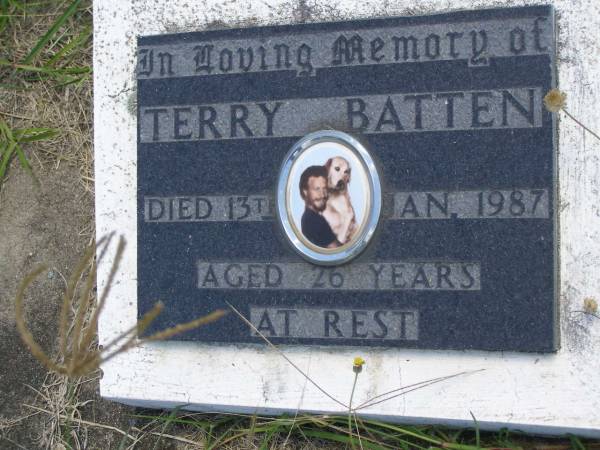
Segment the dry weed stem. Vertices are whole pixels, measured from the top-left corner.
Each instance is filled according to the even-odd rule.
[[[186,323],[176,325],[143,338],[139,337],[162,311],[164,306],[160,301],[132,327],[120,335],[103,348],[98,348],[92,345],[97,333],[99,315],[104,307],[125,249],[125,239],[120,237],[104,290],[95,305],[93,291],[96,280],[96,263],[94,256],[98,250],[98,262],[105,256],[114,234],[112,234],[99,240],[97,246],[91,245],[69,279],[62,301],[59,324],[59,357],[53,360],[35,340],[26,324],[23,308],[25,291],[40,274],[47,270],[47,266],[40,266],[23,279],[17,291],[15,302],[16,323],[20,336],[35,357],[50,371],[73,378],[80,377],[95,371],[102,364],[112,358],[143,343],[167,339],[177,334],[205,325],[218,319],[228,312],[219,309],[206,316],[198,318]],[[74,315],[70,322],[69,312],[73,303],[77,303]],[[85,280],[77,297],[78,286],[84,275]]]

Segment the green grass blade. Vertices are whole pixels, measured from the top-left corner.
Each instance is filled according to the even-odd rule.
[[[278,430],[278,427],[271,427],[273,428],[266,432],[262,442],[259,448],[259,450],[268,450],[268,446],[274,435]]]
[[[0,0],[0,33],[4,31],[4,30],[9,24],[14,14],[10,7],[15,8],[19,4],[15,5],[13,1],[7,0]]]
[[[89,66],[77,67],[53,68],[44,66],[40,67],[29,64],[21,64],[13,63],[6,59],[0,59],[0,66],[10,67],[18,71],[31,72],[44,75],[74,75],[87,74],[91,72],[91,68]]]
[[[575,450],[586,450],[585,446],[578,437],[573,435],[569,435],[569,437],[571,444],[571,448]]]
[[[362,422],[360,427],[361,433],[368,432],[375,440],[375,435],[378,439],[382,439],[386,442],[393,442],[394,446],[399,445],[404,448],[410,448],[411,450],[420,449],[425,449],[429,447],[424,447],[412,442],[402,439],[396,434],[387,433],[377,428],[367,426]]]
[[[339,434],[325,431],[307,430],[303,430],[303,435],[310,437],[315,437],[321,439],[330,441],[343,443],[349,445],[353,444],[359,448],[361,443],[363,448],[373,450],[387,450],[391,447],[384,447],[367,441],[363,439],[359,444],[358,438],[351,439],[348,435]]]
[[[213,435],[212,431],[207,434],[207,440],[205,444],[205,449],[208,450],[212,450],[216,448],[220,443],[222,441],[226,438],[228,434],[231,430],[227,430],[226,432],[222,434],[218,437],[215,437],[215,435]]]
[[[160,437],[155,442],[152,450],[155,450],[160,447],[158,447],[159,443],[161,443],[164,434],[172,423],[180,409],[180,407],[176,407],[176,408],[172,410],[170,414],[167,416],[161,431],[160,433]]]
[[[6,171],[9,162],[16,146],[16,142],[11,142],[7,147],[3,153],[2,156],[2,160],[0,163],[0,183],[2,182],[5,176]]]
[[[363,420],[364,423],[371,425],[375,427],[389,430],[398,433],[402,435],[410,436],[417,439],[428,442],[435,445],[440,446],[442,445],[442,442],[437,439],[431,437],[417,430],[413,430],[406,427],[402,427],[382,422],[375,420]]]
[[[36,183],[38,183],[37,179],[34,175],[30,164],[26,157],[24,152],[20,146],[18,141],[15,137],[13,133],[8,126],[4,122],[4,131],[6,136],[9,141],[14,142],[14,149],[20,162],[22,168],[25,169],[28,174],[33,178]]]
[[[27,173],[35,179],[35,177],[33,173],[32,168],[22,148],[17,144],[16,146],[15,144],[15,151],[20,162],[22,168],[26,170]]]
[[[476,445],[479,450],[481,447],[481,443],[479,426],[477,421],[474,415],[471,411],[469,411],[471,416],[473,420],[475,425],[476,441]]]
[[[386,423],[375,420],[365,420],[364,422],[378,427],[387,429],[428,442],[436,446],[456,450],[478,450],[478,447],[474,446],[455,443],[443,442],[438,439],[432,437],[417,430],[413,430],[406,427],[401,427]]]
[[[62,81],[55,85],[56,88],[64,87],[69,85],[76,84],[80,83],[84,81],[86,77],[84,76],[82,77],[75,77],[67,78],[63,81]]]
[[[34,142],[52,138],[58,135],[58,131],[50,128],[30,128],[11,130],[5,122],[0,120],[0,134],[6,148],[2,155],[2,160],[0,163],[0,182],[4,179],[8,166],[13,154],[16,154],[21,166],[34,180],[38,185],[39,183],[33,172],[32,167],[25,153],[20,144]]]
[[[86,74],[91,72],[91,69],[88,67],[71,67],[61,68],[39,67],[30,65],[14,64],[15,69],[28,72],[32,72],[44,75],[73,75]]]
[[[52,38],[57,32],[64,23],[74,14],[82,0],[74,0],[58,19],[54,23],[50,29],[41,37],[24,60],[23,59],[23,64],[31,64],[39,53],[43,48]]]
[[[92,33],[92,27],[88,25],[84,29],[78,36],[73,39],[44,64],[48,67],[52,66],[60,60],[63,56],[67,55],[80,46],[84,44],[91,37]]]
[[[13,134],[16,140],[20,143],[27,143],[49,139],[56,137],[59,133],[59,131],[55,129],[47,128],[29,128],[25,129],[13,130]]]

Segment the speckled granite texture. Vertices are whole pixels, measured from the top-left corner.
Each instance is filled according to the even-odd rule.
[[[558,348],[556,293],[554,120],[542,106],[542,97],[554,84],[554,12],[549,6],[458,12],[427,16],[223,30],[139,37],[138,47],[138,317],[160,299],[168,306],[149,332],[180,323],[231,303],[276,343],[390,346],[401,348],[507,350],[551,352]],[[366,252],[346,266],[326,270],[308,264],[289,247],[268,205],[274,197],[280,166],[291,145],[308,132],[326,128],[345,130],[365,142],[378,165],[386,200],[377,233]],[[228,342],[262,342],[232,313],[214,324],[180,335],[174,339]],[[263,198],[264,214],[255,214],[260,201],[251,202],[252,220],[243,217],[248,195]],[[442,200],[449,196],[448,212],[428,199]],[[157,206],[154,221],[148,211],[151,197]],[[269,284],[267,264],[276,266]],[[198,198],[204,209],[194,209]],[[224,213],[209,218],[211,210]]]

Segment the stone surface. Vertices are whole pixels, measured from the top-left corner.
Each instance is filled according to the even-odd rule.
[[[410,348],[554,351],[558,347],[555,285],[555,161],[553,116],[543,108],[542,98],[554,85],[554,14],[551,6],[456,12],[436,15],[144,36],[138,38],[138,317],[147,312],[159,298],[167,307],[148,333],[231,304],[249,318],[259,331],[277,343],[393,346]],[[275,210],[274,196],[283,159],[296,141],[308,133],[331,128],[350,133],[365,142],[384,181],[384,206],[378,232],[362,256],[342,266],[325,268],[303,262],[283,235]],[[230,342],[262,342],[257,333],[232,315],[212,324],[177,336],[173,339]],[[361,181],[354,167],[350,188]],[[351,195],[354,202],[364,185]]]
[[[472,412],[481,429],[511,428],[540,433],[600,436],[600,387],[599,383],[600,321],[581,312],[585,297],[599,298],[600,230],[596,225],[600,206],[597,200],[600,143],[561,113],[558,134],[559,217],[558,224],[561,347],[555,354],[407,349],[368,347],[281,346],[282,352],[332,396],[345,402],[351,395],[354,374],[351,368],[352,358],[361,354],[367,361],[353,395],[357,402],[417,382],[476,369],[486,370],[430,386],[365,409],[361,413],[380,418],[411,423],[439,423],[472,427]],[[96,180],[96,215],[98,236],[118,229],[130,242],[101,320],[99,339],[105,344],[134,325],[137,315],[136,295],[137,285],[137,121],[134,113],[137,51],[136,36],[204,30],[234,26],[250,26],[424,14],[466,8],[539,4],[536,0],[457,0],[450,5],[442,0],[388,2],[376,0],[289,1],[283,0],[236,2],[223,1],[149,0],[132,3],[103,1],[94,2],[94,113]],[[274,350],[253,344],[223,344],[174,342],[148,343],[105,364],[101,388],[103,397],[131,404],[159,407],[181,406],[187,409],[271,413],[306,411],[341,413],[345,409],[318,390]],[[557,21],[558,86],[567,93],[569,113],[591,125],[600,123],[600,109],[596,108],[600,87],[597,56],[600,51],[600,5],[594,0],[553,0]],[[108,257],[98,270],[100,288],[105,285],[111,261]]]

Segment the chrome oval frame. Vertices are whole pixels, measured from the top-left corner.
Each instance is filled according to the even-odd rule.
[[[351,135],[336,130],[321,130],[307,135],[295,143],[287,154],[281,166],[277,190],[277,212],[279,221],[286,237],[296,252],[313,264],[333,266],[346,263],[360,254],[367,246],[374,234],[380,218],[382,203],[381,183],[377,169],[371,156],[363,144]],[[370,208],[367,212],[367,217],[360,233],[353,244],[335,249],[325,249],[318,251],[316,246],[308,245],[299,238],[294,227],[290,221],[287,205],[287,192],[288,180],[294,163],[303,152],[314,145],[322,142],[331,142],[340,144],[354,152],[363,165],[369,182],[370,196]]]

